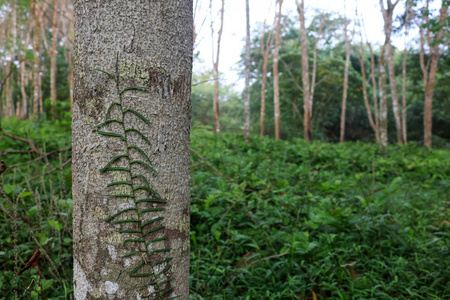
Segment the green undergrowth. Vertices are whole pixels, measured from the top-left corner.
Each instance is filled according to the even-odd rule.
[[[429,151],[419,146],[390,146],[387,153],[381,153],[376,145],[361,143],[329,144],[316,142],[309,145],[300,140],[280,141],[253,136],[250,144],[243,143],[241,135],[222,133],[217,137],[205,130],[192,130],[191,147],[199,153],[191,152],[191,261],[190,290],[192,299],[446,299],[450,296],[450,198],[450,151],[436,149]],[[6,153],[0,157],[10,167],[20,164],[27,164],[9,169],[0,176],[0,299],[73,299],[71,165],[64,163],[71,158],[71,151],[62,151],[43,157],[34,153]],[[45,153],[70,147],[70,123],[1,120],[5,132],[34,140]],[[0,152],[15,150],[30,150],[29,144],[2,136],[0,140]],[[15,275],[25,264],[38,247],[42,253],[39,267],[28,270],[19,276]]]
[[[4,161],[8,168],[0,177],[0,299],[73,299],[73,289],[72,280],[73,276],[72,217],[72,211],[70,150],[63,150],[71,147],[71,131],[70,122],[28,121],[2,120],[3,131],[19,137],[34,140],[40,152],[50,155],[42,155],[35,153],[18,153],[13,151],[31,151],[30,145],[26,142],[0,135],[0,160]],[[40,259],[37,267],[31,268],[20,275],[16,273],[25,265],[36,249],[40,249]]]
[[[308,144],[301,140],[279,141],[253,136],[250,144],[244,144],[240,135],[222,134],[218,137],[205,131],[192,131],[192,147],[218,171],[213,170],[197,155],[191,154],[191,299],[448,299],[450,295],[450,152],[445,150],[428,150],[415,146],[390,146],[387,153],[381,153],[376,145],[363,143],[328,144],[317,142]]]

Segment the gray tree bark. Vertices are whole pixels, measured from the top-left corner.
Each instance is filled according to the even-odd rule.
[[[249,0],[246,0],[246,39],[245,62],[245,81],[244,98],[245,110],[244,117],[245,115],[244,128],[244,139],[247,144],[250,140],[250,58],[250,31],[249,8]]]
[[[74,241],[74,294],[76,299],[189,299],[189,227],[190,178],[189,171],[190,143],[190,95],[192,59],[192,1],[180,0],[150,1],[79,1],[74,1],[75,17],[73,136],[73,161]]]
[[[279,49],[281,41],[281,12],[283,0],[277,0],[276,4],[278,4],[279,9],[277,15],[278,15],[276,23],[275,45],[274,49],[273,58],[273,76],[274,84],[273,82],[274,88],[274,108],[275,130],[275,139],[280,141],[280,106],[279,99],[280,95],[279,84],[279,71],[278,67],[279,53]]]

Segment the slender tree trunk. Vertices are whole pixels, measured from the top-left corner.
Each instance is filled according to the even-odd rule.
[[[281,27],[281,12],[282,8],[283,0],[277,0],[278,8],[278,15],[276,23],[275,45],[274,49],[273,60],[274,96],[274,107],[275,129],[275,139],[280,141],[280,103],[279,99],[280,95],[279,84],[279,72],[278,68],[279,50],[281,39],[281,33],[280,35]]]
[[[426,35],[430,53],[429,61],[425,64],[425,38],[424,27],[416,21],[419,28],[420,36],[420,52],[419,56],[421,69],[423,74],[423,81],[425,97],[424,110],[424,145],[430,149],[432,145],[432,104],[436,74],[439,57],[442,53],[439,48],[440,41],[442,38],[444,31],[445,20],[447,19],[449,6],[447,5],[445,0],[442,0],[438,24],[442,27],[435,33],[434,40],[431,35],[431,29],[426,26]],[[429,16],[425,14],[425,24],[430,24]],[[429,11],[429,0],[427,0],[425,9]]]
[[[219,101],[219,59],[221,42],[221,38],[223,29],[224,9],[224,0],[222,0],[222,6],[220,12],[221,23],[220,28],[218,32],[216,56],[214,60],[214,54],[213,57],[213,65],[214,87],[214,95],[213,104],[215,123],[215,132],[217,135],[220,131],[220,124]],[[212,23],[211,24],[212,38],[214,33]],[[212,5],[211,8],[212,10]]]
[[[34,52],[33,70],[33,118],[37,118],[39,114],[39,104],[40,92],[39,83],[40,51],[40,15],[39,6],[36,0],[34,0],[32,4],[32,10],[34,26],[33,31],[33,54]]]
[[[302,0],[299,5],[298,0],[296,0],[297,7],[300,17],[301,51],[302,56],[301,61],[302,74],[303,94],[304,117],[303,121],[304,133],[304,137],[305,141],[310,142],[311,140],[311,109],[310,88],[309,75],[308,52],[308,44],[306,28],[305,23],[305,19],[304,0]]]
[[[72,127],[73,139],[72,145],[74,218],[74,299],[142,299],[147,296],[151,299],[189,299],[189,229],[190,177],[189,173],[191,104],[190,99],[192,56],[192,1],[178,0],[152,1],[132,1],[113,0],[105,2],[75,1],[74,100]]]
[[[351,41],[348,36],[347,29],[347,20],[345,16],[344,21],[344,36],[346,48],[346,56],[344,73],[343,92],[342,104],[341,113],[340,136],[340,141],[342,144],[345,140],[345,133],[346,111],[347,96],[348,84],[348,76],[350,60],[350,53]]]
[[[51,105],[55,107],[57,97],[56,88],[56,69],[57,67],[56,62],[56,58],[57,52],[56,52],[58,33],[58,10],[59,0],[54,0],[53,5],[53,9],[52,32],[52,46],[49,54],[50,58],[50,79],[51,101]]]
[[[25,59],[21,54],[20,71],[20,85],[22,101],[20,107],[20,118],[25,119],[27,118],[28,112],[28,97],[25,90],[25,86],[28,82],[26,71]],[[25,40],[24,49],[27,49],[29,44],[30,38],[31,26],[31,22],[28,22],[28,28],[26,34]]]
[[[377,124],[376,124],[372,115],[372,111],[369,102],[367,90],[367,82],[364,59],[365,61],[364,45],[362,35],[360,31],[360,56],[358,56],[358,59],[360,63],[361,68],[362,80],[362,86],[364,101],[366,108],[366,109],[368,116],[369,122],[373,130],[375,135],[376,141],[378,144],[378,131]]]
[[[409,19],[409,11],[411,10],[412,4],[411,2],[407,2],[405,6],[406,6],[405,13],[405,33],[404,40],[405,38],[403,54],[402,71],[402,137],[405,144],[407,143],[407,109],[406,102],[407,104],[406,93],[406,68],[408,48],[408,41]]]
[[[244,94],[245,110],[244,115],[245,119],[244,124],[244,139],[247,144],[250,140],[250,58],[251,60],[250,53],[250,30],[249,7],[249,0],[246,0],[246,39],[245,62],[245,85]]]
[[[16,4],[16,0],[14,0],[11,6],[12,11],[11,12],[11,32],[10,37],[12,40],[12,49],[10,53],[11,59],[7,66],[6,74],[9,74],[9,72],[13,66],[11,65],[14,63],[16,52],[17,30],[17,24],[16,11],[17,13]],[[6,92],[6,113],[9,117],[15,115],[14,106],[10,81],[11,77],[6,78],[5,94]]]
[[[392,29],[392,19],[394,8],[398,4],[399,0],[394,3],[390,0],[387,0],[387,6],[385,9],[384,0],[380,0],[380,6],[384,21],[384,25],[385,41],[382,49],[382,53],[379,61],[380,79],[381,86],[380,87],[380,145],[381,149],[386,150],[387,148],[387,104],[386,69],[385,65],[387,60],[389,66],[394,65],[390,60],[392,55],[391,51],[390,40]],[[394,115],[397,131],[397,138],[400,132],[400,139],[402,134],[402,133],[398,117],[399,115],[398,104],[398,100],[396,92],[396,86],[395,75],[391,72],[391,68],[389,67],[391,82]]]
[[[373,92],[374,115],[376,132],[375,133],[376,141],[379,145],[380,143],[380,130],[379,121],[378,106],[377,89],[377,85],[375,72],[375,68],[376,68],[374,56],[371,44],[367,42],[368,47],[369,47],[371,62],[371,76]]]
[[[388,130],[387,123],[388,110],[387,103],[387,94],[386,81],[385,56],[386,49],[383,45],[382,49],[379,62],[379,73],[380,95],[380,119],[379,123],[380,127],[380,147],[383,151],[387,150],[387,146],[388,142],[387,133],[388,135],[387,128]]]
[[[393,113],[396,127],[397,137],[397,144],[403,144],[403,133],[402,126],[401,113],[399,105],[395,74],[393,58],[392,48],[390,44],[388,44],[388,65],[390,85],[391,89],[391,93],[393,109]]]
[[[261,99],[260,122],[260,135],[263,136],[265,135],[265,97],[266,89],[267,75],[268,61],[270,54],[270,50],[273,44],[273,30],[270,30],[268,34],[267,40],[268,41],[264,42],[265,38],[265,31],[266,19],[263,25],[263,29],[260,44],[261,42],[261,49],[263,56],[262,84],[261,91]],[[276,17],[275,19],[274,21],[276,21]]]
[[[309,96],[310,96],[309,102],[310,118],[310,130],[312,133],[312,117],[313,105],[313,101],[315,90],[316,81],[317,65],[317,52],[318,44],[322,36],[322,32],[328,15],[326,12],[323,16],[321,24],[319,28],[318,35],[315,41],[314,47],[313,60],[313,66],[311,84]]]

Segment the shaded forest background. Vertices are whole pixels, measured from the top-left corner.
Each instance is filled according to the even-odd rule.
[[[73,8],[71,0],[47,0],[43,1],[15,0],[2,2],[0,31],[1,57],[2,62],[0,71],[1,87],[1,118],[13,116],[22,119],[55,119],[68,118],[72,107],[73,23]],[[331,12],[315,11],[306,22],[310,68],[310,74],[316,38],[321,37],[317,46],[317,75],[311,124],[312,122],[312,139],[333,142],[339,141],[344,70],[345,64],[344,16]],[[279,69],[281,138],[286,139],[303,136],[303,100],[301,60],[300,29],[298,15],[282,15],[281,41],[279,48]],[[371,39],[364,36],[364,23],[356,14],[354,19],[347,17],[348,34],[353,37],[348,75],[348,88],[345,139],[350,140],[374,141],[375,136],[368,119],[363,97],[361,65],[359,59],[361,38],[365,50],[363,58],[367,80],[368,97],[373,112],[372,91],[370,84],[371,61],[368,45]],[[410,19],[410,33],[407,37],[406,76],[407,124],[408,140],[423,144],[424,96],[423,77],[420,64],[420,38],[416,24]],[[433,145],[445,146],[450,138],[450,58],[447,44],[449,36],[447,17],[440,48],[442,52],[437,68],[432,112],[433,126]],[[214,128],[213,98],[214,94],[213,71],[194,74],[192,92],[192,127]],[[251,133],[256,134],[260,133],[261,86],[263,59],[260,42],[263,32],[263,24],[259,23],[258,28],[252,28],[251,39]],[[219,94],[221,131],[242,132],[244,121],[243,95],[233,87],[221,83]],[[265,135],[274,137],[273,72],[273,45],[269,46],[269,56],[266,90]],[[402,71],[403,49],[392,49],[399,98],[403,97],[402,86]],[[393,37],[403,39],[406,12],[399,12],[405,8],[398,6],[393,25]],[[396,142],[395,124],[392,110],[390,82],[387,77],[389,142]],[[412,8],[420,18],[423,13],[423,2],[417,1]],[[373,45],[375,65],[380,58],[381,45]],[[264,42],[275,28],[265,24]],[[202,54],[198,52],[194,55],[194,61],[202,60]],[[430,11],[430,16],[438,17],[438,11]],[[319,32],[323,19],[324,23],[320,37]],[[429,56],[425,47],[425,59]]]

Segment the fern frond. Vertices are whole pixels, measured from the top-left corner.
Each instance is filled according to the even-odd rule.
[[[146,237],[148,234],[153,233],[157,231],[165,228],[165,226],[159,226],[161,227],[157,227],[150,230],[145,233],[143,233],[143,237]]]
[[[103,73],[107,75],[112,79],[115,81],[117,81],[115,76],[103,70],[99,69],[93,69],[95,70]]]
[[[145,87],[140,87],[134,86],[136,87],[129,87],[122,89],[119,93],[119,95],[124,94],[122,93],[128,90],[148,90],[151,88]]]
[[[157,238],[149,241],[145,243],[147,247],[149,244],[150,244],[154,242],[163,241],[161,240],[166,240],[169,238],[165,237],[161,237],[163,238]]]
[[[122,256],[122,258],[132,256],[139,253],[144,253],[148,251],[146,250],[136,250],[138,251],[134,251],[126,254]]]
[[[138,160],[133,160],[135,161],[131,161],[130,164],[130,165],[134,164],[138,164],[142,165],[146,167],[152,171],[156,174],[157,174],[157,171],[155,170],[149,165],[143,162]]]
[[[125,129],[125,132],[129,132],[130,131],[138,133],[141,137],[147,144],[151,146],[151,142],[139,131],[133,128],[129,128]]]
[[[146,186],[139,186],[141,187],[134,188],[133,191],[141,190],[145,190],[152,193],[157,194],[156,191],[155,191],[152,189]]]
[[[113,104],[112,102],[108,108],[105,119],[108,120],[113,106],[116,105],[120,106],[121,109],[122,106],[120,102],[113,102]]]
[[[118,185],[125,184],[123,185],[128,185],[132,186],[132,182],[124,181],[119,181],[117,182],[113,182],[107,185],[107,187]]]
[[[158,199],[154,199],[146,198],[144,199],[140,199],[135,202],[136,204],[141,202],[145,202],[160,203],[167,203],[167,201]]]
[[[105,220],[108,222],[118,216],[125,212],[130,211],[137,210],[137,208],[135,207],[132,207],[122,210],[111,216],[107,219]]]
[[[146,123],[149,125],[151,125],[151,122],[142,115],[134,110],[132,109],[125,109],[124,111],[123,109],[123,114],[128,113],[126,112],[130,112],[134,114],[144,121]]]
[[[121,124],[123,124],[123,121],[116,119],[109,119],[111,120],[107,120],[93,127],[94,128],[96,128],[101,127],[110,123],[114,123],[115,122]]]
[[[159,211],[163,211],[166,209],[164,208],[149,208],[151,209],[146,209],[138,211],[138,213],[139,215],[144,213],[151,212]]]
[[[142,149],[137,146],[133,145],[129,146],[128,145],[128,149],[135,149],[143,155],[147,160],[149,164],[149,165],[153,165],[152,164],[149,158]]]
[[[140,220],[138,219],[123,219],[125,220],[120,220],[112,222],[112,224],[128,223],[140,223]]]
[[[140,225],[141,228],[145,226],[153,223],[160,220],[164,219],[164,217],[157,217],[157,218],[150,220]]]
[[[108,162],[104,168],[100,169],[101,174],[102,173],[106,171],[105,170],[109,169],[110,166],[119,159],[123,157],[129,157],[128,154],[121,154],[123,155],[119,155],[115,157]]]
[[[119,137],[124,141],[126,141],[126,138],[123,136],[119,134],[110,132],[99,131],[97,130],[96,132],[102,135],[115,137]]]

